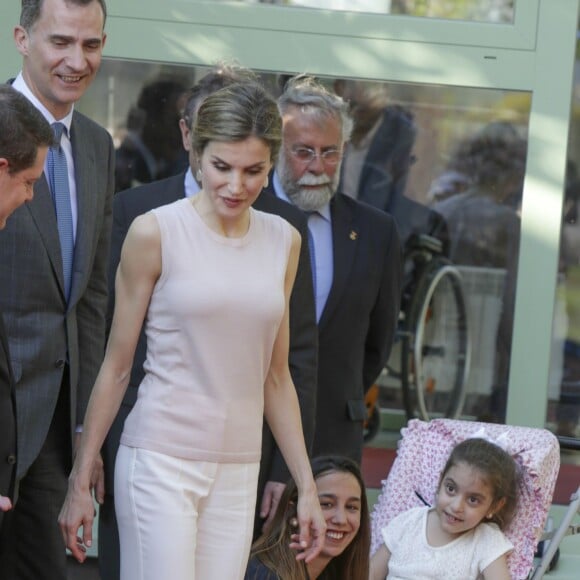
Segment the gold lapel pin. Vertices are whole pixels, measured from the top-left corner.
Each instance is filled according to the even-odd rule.
[[[357,231],[351,230],[349,236],[349,238],[353,241],[355,241],[358,237]]]

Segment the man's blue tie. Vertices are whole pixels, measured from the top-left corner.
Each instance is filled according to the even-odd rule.
[[[48,175],[55,208],[62,255],[65,295],[68,302],[71,285],[74,248],[73,226],[67,163],[64,151],[61,146],[61,138],[66,129],[64,124],[58,122],[51,125],[55,136],[55,143],[48,152],[47,163]]]

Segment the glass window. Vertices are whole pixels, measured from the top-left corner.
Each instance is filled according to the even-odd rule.
[[[239,0],[237,1],[253,4],[264,4],[283,5],[287,7],[302,7],[328,10],[413,16],[488,22],[497,23],[513,23],[516,0],[369,0]]]
[[[406,312],[403,332],[381,380],[382,394],[396,406],[401,400],[401,383],[406,380],[412,392],[411,411],[427,418],[447,413],[465,393],[461,414],[485,420],[504,421],[512,334],[516,271],[520,232],[520,209],[526,158],[530,97],[529,93],[412,84],[363,82],[346,79],[333,79],[334,89],[350,102],[356,125],[343,162],[341,191],[391,213],[397,221],[406,252],[406,279],[402,310]],[[459,308],[452,277],[447,276],[429,290],[423,279],[434,274],[417,256],[417,243],[427,235],[440,241],[443,261],[447,260],[460,277],[465,309]],[[424,311],[419,315],[420,301],[429,299]]]
[[[386,369],[378,380],[380,405],[398,411],[403,408],[401,368],[405,368],[406,386],[424,389],[427,412],[434,416],[445,410],[458,384],[465,396],[462,412],[469,417],[504,419],[508,379],[519,237],[519,215],[527,146],[526,138],[531,100],[527,92],[368,81],[327,77],[322,80],[349,102],[355,123],[352,138],[346,147],[339,188],[345,193],[392,214],[397,221],[406,252],[404,310],[421,330],[412,338],[420,351],[406,349],[403,332],[398,338]],[[205,73],[204,68],[104,59],[101,71],[77,108],[108,128],[113,136],[122,170],[132,169],[117,190],[179,172],[188,166],[177,125],[184,91]],[[459,274],[465,311],[458,310],[449,281],[439,285],[420,316],[415,303],[425,298],[425,289],[418,281],[423,265],[417,254],[417,241],[435,257],[450,264]],[[276,96],[287,78],[286,73],[261,75],[264,82]],[[471,347],[471,360],[466,362],[466,343]],[[469,369],[468,377],[458,376]]]
[[[548,413],[546,424],[562,436],[579,437],[580,401],[580,200],[580,142],[578,138],[580,134],[580,60],[575,65],[571,123],[565,186],[565,195],[562,222],[560,253],[553,327],[553,336]]]

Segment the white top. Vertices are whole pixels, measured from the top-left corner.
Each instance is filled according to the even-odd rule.
[[[142,448],[187,459],[220,463],[241,463],[256,462],[260,460],[264,383],[270,364],[273,346],[285,308],[284,284],[292,237],[290,225],[280,217],[251,209],[249,231],[241,238],[228,238],[220,235],[206,225],[188,199],[183,199],[153,210],[161,231],[162,271],[153,291],[146,319],[147,353],[144,369],[146,374],[139,388],[137,402],[126,421],[121,441],[125,445]]]
[[[427,515],[431,507],[417,507],[403,512],[391,520],[381,532],[385,544],[391,553],[387,580],[476,580],[487,566],[500,557],[513,549],[513,545],[506,538],[497,525],[489,523],[482,523],[472,530],[468,531],[446,545],[435,547],[429,545],[427,539]]]

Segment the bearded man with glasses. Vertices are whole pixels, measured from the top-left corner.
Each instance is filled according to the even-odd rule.
[[[353,124],[345,101],[309,76],[300,75],[289,80],[278,102],[283,121],[283,143],[270,187],[274,194],[307,213],[319,339],[318,391],[312,456],[340,453],[361,462],[363,442],[363,422],[366,417],[364,394],[377,378],[390,354],[399,314],[402,274],[402,257],[400,240],[394,220],[388,214],[337,192],[344,147],[350,136]]]

